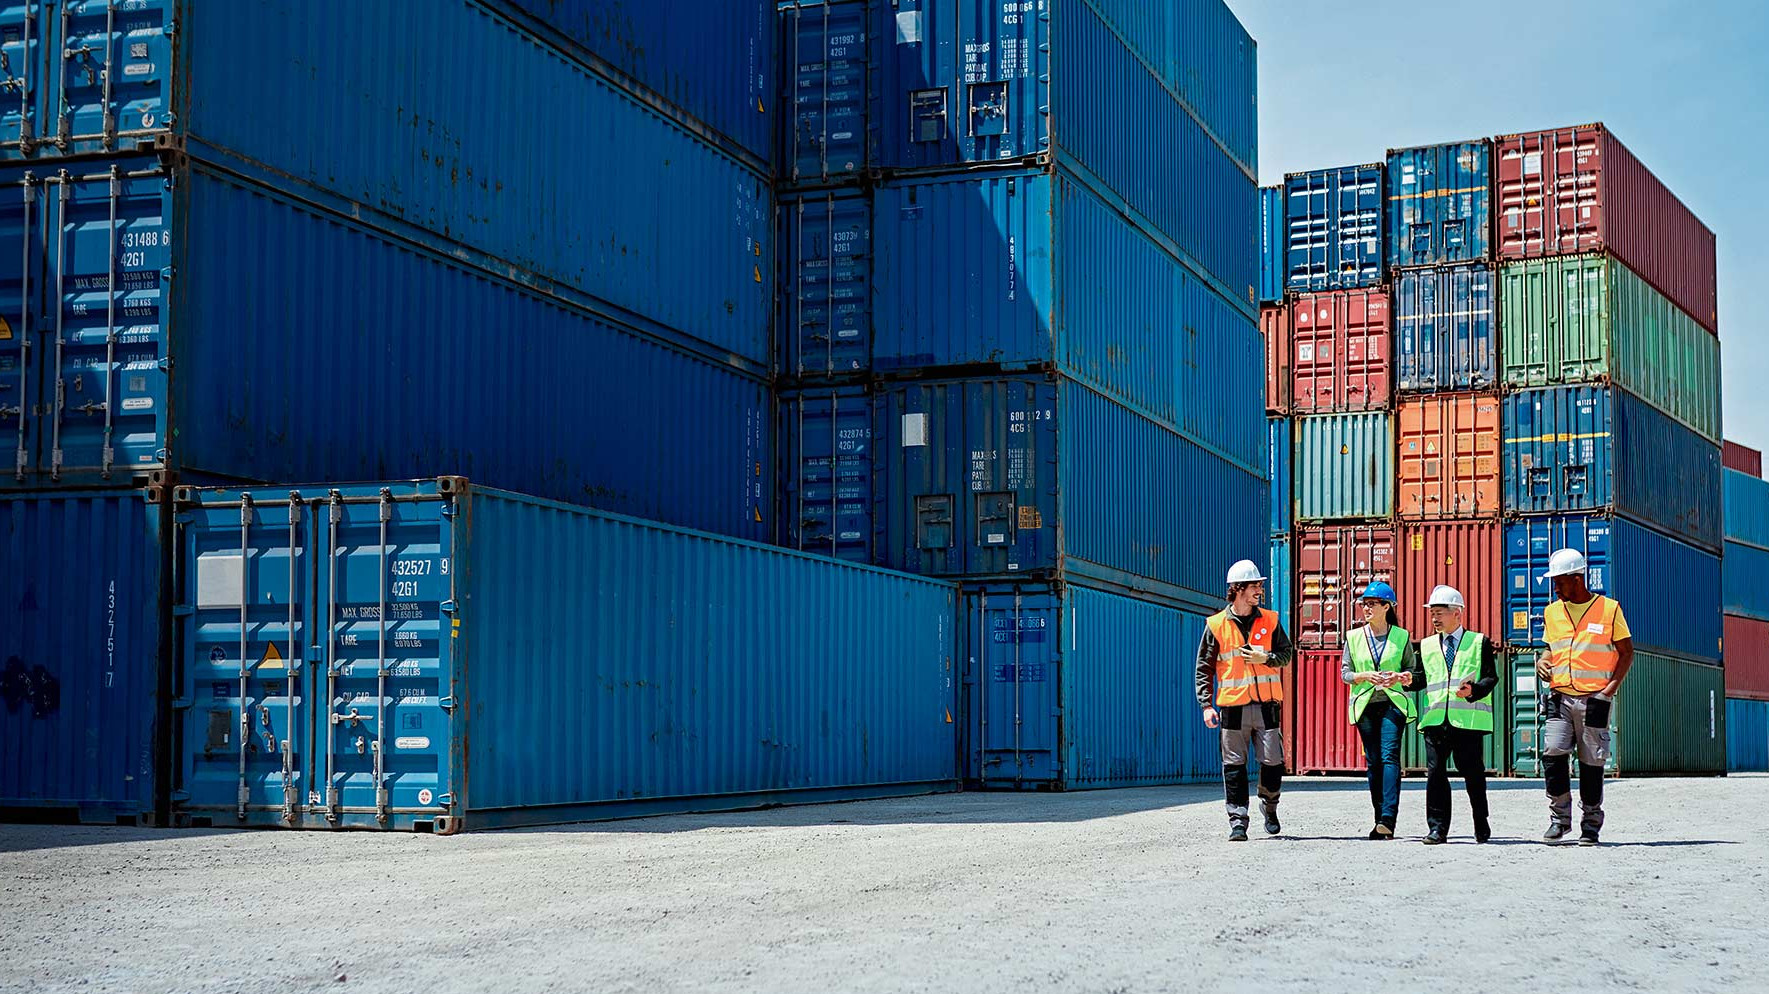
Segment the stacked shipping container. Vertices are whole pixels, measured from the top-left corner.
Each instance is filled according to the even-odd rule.
[[[1354,596],[1372,578],[1393,579],[1402,599],[1402,623],[1417,635],[1429,629],[1422,601],[1437,582],[1457,586],[1470,601],[1470,623],[1513,650],[1498,692],[1515,700],[1516,736],[1503,725],[1487,756],[1491,769],[1533,768],[1535,684],[1517,655],[1541,643],[1540,615],[1552,593],[1535,578],[1551,549],[1572,544],[1593,554],[1592,587],[1624,600],[1638,645],[1658,661],[1640,668],[1642,683],[1703,685],[1719,660],[1719,622],[1702,624],[1718,597],[1720,419],[1712,235],[1600,125],[1394,150],[1383,164],[1293,174],[1263,197],[1264,288],[1287,292],[1264,306],[1268,416],[1294,418],[1292,476],[1274,489],[1293,493],[1298,636],[1309,650],[1297,674],[1296,763],[1305,772],[1362,768],[1354,732],[1345,726],[1336,657],[1343,631],[1357,625]],[[1699,744],[1725,725],[1721,719],[1689,724],[1676,748],[1637,741],[1622,750],[1628,772],[1714,771],[1713,750]],[[1650,570],[1635,563],[1676,563],[1674,590]]]
[[[1723,650],[1728,742],[1728,769],[1734,771],[1769,771],[1769,483],[1761,478],[1761,453],[1729,441],[1725,445],[1727,467],[1723,471],[1724,552],[1722,560]]]
[[[1214,772],[1215,752],[1200,745],[1185,665],[1232,561],[1262,555],[1269,440],[1259,414],[1253,43],[1220,0],[1182,3],[1177,26],[1092,0],[1057,0],[1034,17],[1021,5],[794,0],[779,7],[784,58],[778,348],[783,496],[777,540],[789,546],[961,581],[967,637],[967,779],[984,786],[1060,788],[1177,781]],[[1088,642],[1108,627],[1137,652],[1112,653]],[[1194,507],[1213,527],[1201,531],[1174,506]]]

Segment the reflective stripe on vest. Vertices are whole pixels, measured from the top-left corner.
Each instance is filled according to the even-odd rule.
[[[1358,671],[1377,670],[1389,672],[1400,671],[1410,636],[1405,630],[1395,626],[1390,627],[1382,657],[1379,662],[1373,659],[1370,650],[1366,626],[1353,631],[1348,637],[1353,666]],[[1379,688],[1373,683],[1352,684],[1348,706],[1348,716],[1350,724],[1356,724]],[[1383,689],[1391,703],[1402,711],[1408,721],[1414,720],[1415,712],[1410,690],[1398,689]]]
[[[1426,676],[1426,707],[1420,721],[1421,727],[1432,727],[1446,722],[1453,727],[1476,731],[1492,732],[1494,727],[1492,702],[1496,689],[1481,701],[1465,700],[1455,696],[1455,690],[1465,682],[1480,680],[1481,659],[1485,636],[1476,632],[1464,631],[1453,660],[1446,660],[1442,650],[1442,634],[1434,635],[1422,641],[1420,647],[1421,660]]]
[[[1612,679],[1619,654],[1613,643],[1616,602],[1599,594],[1594,603],[1586,610],[1580,623],[1575,626],[1569,605],[1563,601],[1555,601],[1544,611],[1545,640],[1548,646],[1551,689],[1578,697],[1602,691]]]
[[[1269,653],[1278,624],[1277,613],[1267,610],[1259,610],[1252,627],[1252,639],[1245,638],[1227,609],[1208,618],[1207,626],[1219,645],[1215,674],[1217,706],[1237,706],[1255,702],[1278,702],[1283,700],[1281,675],[1276,667],[1247,662],[1237,651],[1244,645],[1250,644]]]

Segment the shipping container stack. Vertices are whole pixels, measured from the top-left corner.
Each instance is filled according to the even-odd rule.
[[[781,236],[782,543],[963,583],[968,650],[963,727],[968,780],[983,787],[1060,789],[1178,782],[1217,775],[1217,754],[1192,702],[1190,659],[1232,561],[1263,556],[1268,435],[1259,409],[1254,44],[1221,0],[1185,0],[1172,23],[1092,0],[997,4],[842,0],[783,4]]]
[[[1298,646],[1289,719],[1293,745],[1292,766],[1300,772],[1340,772],[1361,768],[1361,749],[1345,715],[1345,693],[1339,677],[1344,632],[1358,624],[1357,595],[1370,581],[1394,579],[1392,300],[1387,280],[1384,164],[1376,163],[1288,174],[1281,190],[1283,301],[1263,314],[1268,340],[1280,343],[1268,355],[1268,405],[1285,414],[1293,452],[1288,489],[1292,502],[1295,635]]]
[[[1726,440],[1723,445],[1724,479],[1723,507],[1725,542],[1722,564],[1724,620],[1723,654],[1728,771],[1736,772],[1769,772],[1769,483],[1762,478],[1761,452]]]
[[[0,813],[97,821],[213,817],[217,824],[337,823],[345,815],[385,826],[390,805],[441,831],[467,801],[396,775],[445,760],[459,741],[429,730],[466,688],[435,689],[462,671],[435,642],[444,599],[432,596],[443,551],[387,544],[411,506],[464,506],[460,491],[380,500],[348,481],[458,477],[644,527],[659,545],[696,528],[737,549],[773,536],[772,368],[777,32],[773,0],[626,7],[617,31],[598,21],[605,5],[523,0],[436,0],[420,19],[396,0],[61,5],[27,0],[0,14],[14,104],[0,137],[0,230],[13,246],[0,304],[0,433],[16,444],[0,501]],[[314,614],[317,587],[283,587],[270,611],[271,559],[288,564],[364,512],[384,528],[352,532],[354,600],[329,619]],[[232,493],[233,538],[192,538],[212,484],[269,485]],[[519,530],[499,533],[541,569],[575,567]],[[401,683],[335,696],[322,685],[367,668]],[[196,647],[187,619],[202,612],[238,637]],[[288,500],[295,484],[337,484],[339,500]],[[783,768],[776,786],[840,786]],[[629,797],[658,793],[641,777],[610,778]],[[306,702],[331,700],[335,710],[307,722]],[[784,557],[780,572],[812,571],[808,557]],[[718,592],[685,595],[716,616]],[[310,807],[342,785],[342,807]],[[479,72],[460,73],[459,52],[471,51]],[[866,782],[890,783],[895,773],[873,766]],[[387,58],[386,38],[403,38],[402,58]],[[340,763],[316,780],[314,756]],[[638,625],[654,602],[628,604]],[[314,576],[339,604],[335,578]]]
[[[1525,776],[1540,773],[1538,701],[1534,664],[1543,644],[1543,612],[1553,597],[1550,583],[1538,580],[1553,549],[1574,546],[1588,555],[1591,588],[1619,599],[1630,625],[1636,656],[1614,716],[1612,765],[1623,774],[1721,772],[1725,763],[1720,601],[1721,509],[1720,391],[1713,234],[1604,125],[1594,124],[1499,136],[1493,144],[1494,242],[1499,268],[1501,378],[1507,391],[1501,416],[1505,526],[1505,636],[1514,686],[1513,770]]]
[[[1268,600],[1293,638],[1297,632],[1294,555],[1294,510],[1292,504],[1293,423],[1289,415],[1291,398],[1289,319],[1284,288],[1286,269],[1284,186],[1260,187],[1260,236],[1259,328],[1264,361],[1264,391],[1267,420],[1267,474],[1270,484],[1270,534]],[[1294,666],[1284,671],[1285,700],[1295,701]],[[1283,714],[1283,729],[1287,741],[1294,742],[1294,707]]]

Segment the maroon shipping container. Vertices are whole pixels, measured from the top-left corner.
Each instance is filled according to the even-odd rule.
[[[1762,452],[1728,440],[1723,442],[1723,466],[1760,478],[1762,474]]]
[[[1439,522],[1408,522],[1399,529],[1400,544],[1395,563],[1399,623],[1417,640],[1432,633],[1426,602],[1436,584],[1448,584],[1462,593],[1467,609],[1464,625],[1487,636],[1496,646],[1503,641],[1505,600],[1502,525],[1496,520]]]
[[[1498,137],[1496,146],[1499,211],[1495,220],[1500,258],[1521,259],[1608,250],[1712,333],[1717,333],[1716,252],[1714,234],[1672,192],[1599,123]]]
[[[1366,288],[1302,295],[1290,304],[1291,361],[1293,377],[1292,403],[1295,413],[1337,413],[1386,409],[1391,396],[1391,367],[1392,329],[1390,295],[1386,288]]]
[[[1266,409],[1269,414],[1284,415],[1290,414],[1291,362],[1291,340],[1288,307],[1281,304],[1260,307],[1260,327],[1264,348]]]
[[[1726,697],[1769,700],[1769,621],[1727,614],[1723,620],[1723,657]]]
[[[1353,609],[1359,594],[1372,580],[1394,581],[1395,533],[1391,527],[1366,525],[1325,525],[1300,528],[1296,548],[1297,646],[1306,649],[1337,649],[1343,645],[1343,632],[1362,624],[1362,617]]]
[[[1366,763],[1357,729],[1348,722],[1348,690],[1341,680],[1342,650],[1300,651],[1294,664],[1296,693],[1286,698],[1286,711],[1292,715],[1293,731],[1287,739],[1291,769],[1298,773],[1351,773],[1364,771]]]

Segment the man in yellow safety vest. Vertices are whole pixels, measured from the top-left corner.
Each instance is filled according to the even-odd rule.
[[[1604,819],[1602,805],[1605,767],[1611,748],[1609,724],[1613,700],[1634,658],[1631,634],[1619,603],[1590,591],[1586,583],[1587,559],[1575,549],[1562,549],[1551,554],[1548,571],[1539,578],[1552,581],[1556,599],[1547,606],[1544,617],[1546,650],[1537,659],[1536,674],[1549,687],[1541,699],[1541,749],[1551,820],[1543,841],[1560,842],[1571,830],[1570,754],[1578,752],[1581,811],[1580,845],[1597,846]]]
[[[1249,761],[1256,761],[1260,766],[1259,789],[1266,831],[1274,836],[1282,830],[1277,814],[1285,763],[1281,726],[1282,682],[1278,668],[1289,664],[1293,649],[1276,613],[1260,608],[1266,578],[1251,560],[1236,562],[1227,572],[1228,605],[1209,619],[1200,642],[1196,667],[1196,694],[1206,726],[1221,729],[1220,745],[1226,803],[1230,825],[1230,841],[1247,841],[1249,816]]]

